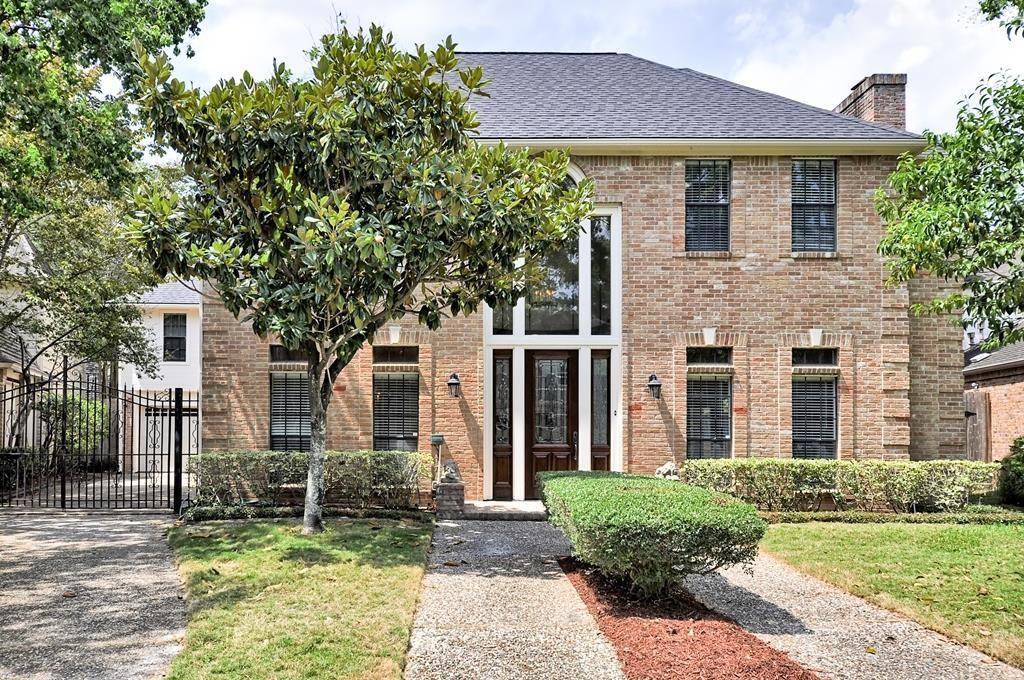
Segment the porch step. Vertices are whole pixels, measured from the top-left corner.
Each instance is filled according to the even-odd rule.
[[[547,517],[546,510],[541,501],[465,501],[463,519],[472,520],[505,521],[545,521]]]

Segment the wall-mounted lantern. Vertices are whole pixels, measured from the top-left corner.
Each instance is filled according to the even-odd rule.
[[[649,378],[647,385],[650,394],[653,399],[658,400],[661,398],[661,393],[662,383],[654,373],[652,373]]]
[[[447,382],[450,396],[456,398],[461,397],[461,382],[457,373],[452,373]]]

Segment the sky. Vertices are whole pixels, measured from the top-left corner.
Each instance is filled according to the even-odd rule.
[[[1024,75],[1024,36],[1010,41],[1001,27],[978,17],[976,0],[602,0],[542,2],[538,0],[211,0],[200,35],[192,41],[195,57],[176,59],[176,76],[204,87],[247,70],[257,77],[268,75],[275,58],[302,74],[308,66],[304,53],[322,34],[336,29],[339,16],[351,26],[377,23],[393,33],[400,46],[409,48],[421,42],[431,47],[449,35],[466,51],[522,51],[625,52],[675,67],[688,67],[825,108],[833,108],[863,76],[877,72],[908,73],[908,129],[952,130],[959,102],[985,77],[1000,71]]]

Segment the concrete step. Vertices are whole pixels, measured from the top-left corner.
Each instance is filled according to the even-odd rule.
[[[546,509],[540,501],[465,501],[463,519],[472,520],[499,521],[545,521],[547,517]]]

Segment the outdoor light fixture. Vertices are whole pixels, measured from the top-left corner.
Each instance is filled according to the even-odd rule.
[[[461,382],[457,373],[452,373],[447,382],[450,396],[456,398],[461,396]]]
[[[653,399],[658,400],[661,398],[661,393],[662,383],[654,373],[652,373],[649,378],[647,386]]]

